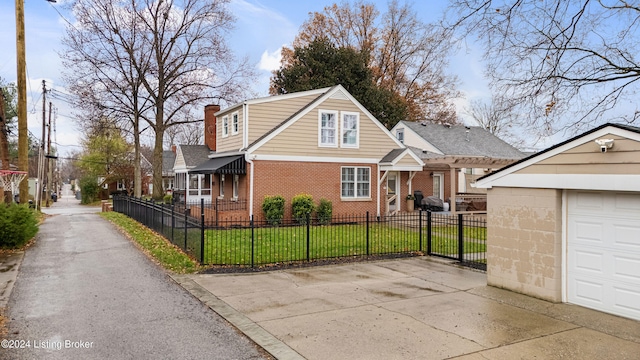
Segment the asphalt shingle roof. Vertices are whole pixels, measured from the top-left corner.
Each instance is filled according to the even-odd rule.
[[[444,125],[425,122],[417,122],[401,121],[402,125],[412,130],[424,139],[441,151],[444,155],[453,156],[477,156],[504,159],[521,159],[526,155],[494,135],[480,127],[466,127],[462,125]]]
[[[165,150],[164,152],[163,150],[163,160],[162,169],[163,175],[168,175],[166,176],[173,174],[173,168],[175,160],[176,155],[173,151],[169,150]]]
[[[181,150],[187,167],[193,167],[198,165],[202,163],[207,160],[209,155],[211,152],[206,145],[180,145]]]

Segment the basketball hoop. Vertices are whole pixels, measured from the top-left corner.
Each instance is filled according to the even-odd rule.
[[[0,185],[4,188],[4,192],[5,191],[11,190],[12,193],[16,193],[19,185],[23,179],[27,176],[27,172],[23,171],[0,170]]]

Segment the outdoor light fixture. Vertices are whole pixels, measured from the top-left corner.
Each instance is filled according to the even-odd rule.
[[[610,149],[613,147],[614,143],[614,139],[598,139],[594,141],[600,146],[600,150],[602,153],[606,153],[608,149]]]

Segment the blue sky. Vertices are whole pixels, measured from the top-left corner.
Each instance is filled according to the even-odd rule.
[[[263,97],[267,95],[269,78],[272,70],[278,65],[277,57],[283,45],[290,45],[302,24],[308,17],[309,12],[319,11],[337,1],[243,0],[231,0],[230,9],[237,18],[235,30],[231,33],[230,46],[238,57],[247,56],[259,71],[260,79],[254,90]],[[29,129],[37,138],[41,136],[42,112],[41,83],[44,78],[48,87],[64,92],[64,85],[61,76],[61,62],[57,53],[62,50],[61,40],[64,35],[65,21],[62,16],[72,19],[62,6],[66,0],[58,0],[58,4],[52,4],[44,0],[25,0],[25,9],[28,91],[28,117]],[[479,61],[480,52],[465,46],[452,60],[447,72],[458,76],[461,82],[459,88],[465,97],[457,102],[462,104],[467,100],[488,96],[486,82],[482,75],[483,69]],[[4,80],[12,82],[16,81],[15,30],[15,2],[11,0],[3,0],[0,4],[0,34],[0,75]],[[61,153],[65,154],[72,150],[79,150],[79,133],[72,117],[72,111],[62,100],[50,99],[58,110],[56,125],[56,139]],[[446,0],[410,2],[422,20],[431,21],[439,17],[447,4]],[[382,13],[387,9],[387,0],[371,0]]]

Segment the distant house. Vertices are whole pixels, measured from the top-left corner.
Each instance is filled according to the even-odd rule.
[[[111,175],[108,177],[99,177],[98,181],[102,186],[103,190],[101,192],[102,199],[106,199],[110,197],[114,194],[123,193],[133,193],[135,176],[134,175],[134,170],[135,168],[133,164],[134,157],[134,153],[129,153],[126,158],[131,163],[126,166],[120,166],[116,173],[119,175]],[[140,154],[141,189],[143,194],[151,194],[152,170],[153,167],[151,163],[144,155]]]
[[[300,193],[311,194],[315,201],[325,198],[332,202],[334,214],[363,214],[368,211],[372,217],[404,210],[406,205],[402,198],[412,192],[412,177],[423,169],[424,162],[394,136],[376,119],[341,85],[333,87],[245,101],[222,110],[215,106],[205,106],[205,146],[195,148],[178,146],[175,168],[177,189],[198,189],[200,197],[208,197],[212,200],[235,202],[246,205],[233,211],[235,215],[262,217],[261,206],[266,195],[282,195],[287,203],[285,217],[291,216],[291,198]],[[188,200],[196,196],[195,191],[186,195]],[[211,189],[210,194],[201,191]]]
[[[423,172],[417,174],[414,178],[414,188],[423,192],[424,196],[435,196],[458,206],[451,206],[451,211],[478,210],[486,210],[486,208],[469,208],[468,204],[472,203],[479,204],[484,201],[486,191],[482,189],[474,189],[469,185],[483,175],[522,159],[525,155],[514,147],[482,128],[461,125],[437,124],[426,122],[418,122],[400,121],[391,131],[400,142],[409,147],[425,164]]]
[[[171,150],[167,150],[163,151],[162,173],[163,183],[163,189],[164,193],[172,193],[174,186],[174,182],[175,176],[174,167],[176,155],[177,147],[174,145],[172,145]]]
[[[198,165],[207,161],[212,152],[207,145],[178,145],[176,148],[176,154],[173,169],[175,176],[173,196],[176,202],[190,202],[188,203],[199,202],[201,198],[207,201],[212,201],[211,192],[212,183],[210,174],[199,174],[195,173],[189,174],[189,171],[193,169]]]

